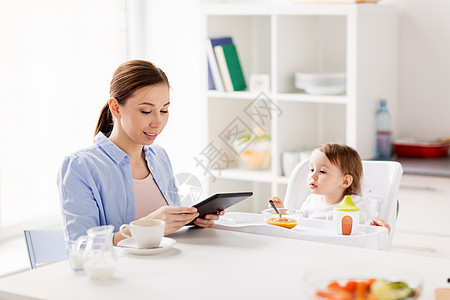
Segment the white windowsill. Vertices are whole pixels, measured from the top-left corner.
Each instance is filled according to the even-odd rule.
[[[30,264],[25,239],[23,231],[30,229],[39,229],[57,227],[61,227],[61,215],[57,214],[52,215],[32,220],[28,220],[8,226],[0,226],[0,278],[5,276],[12,275],[12,274],[30,269]]]
[[[9,239],[15,238],[19,236],[19,235],[23,235],[23,230],[34,229],[40,229],[44,228],[62,226],[61,219],[61,214],[51,214],[53,215],[44,216],[34,219],[29,219],[9,225],[4,225],[0,224],[0,243],[1,243]]]
[[[29,270],[30,268],[30,264],[26,244],[24,237],[22,233],[22,236],[17,236],[16,238],[10,239],[6,241],[0,242],[0,277],[8,276],[19,272]]]

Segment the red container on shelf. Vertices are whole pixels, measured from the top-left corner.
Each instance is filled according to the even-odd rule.
[[[394,145],[395,152],[398,156],[405,157],[429,158],[433,158],[440,157],[448,155],[450,147],[450,143],[431,143],[409,142],[395,142]]]

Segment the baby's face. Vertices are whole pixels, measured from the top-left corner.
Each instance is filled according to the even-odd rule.
[[[344,182],[344,175],[339,167],[331,163],[324,153],[317,149],[312,152],[309,168],[310,168],[308,175],[307,182],[309,188],[314,194],[337,197],[340,197],[343,193],[345,189]]]

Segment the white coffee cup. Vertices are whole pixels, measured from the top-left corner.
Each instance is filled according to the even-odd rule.
[[[129,224],[125,224],[121,225],[119,230],[122,235],[128,239],[132,239],[139,248],[153,248],[159,246],[164,235],[165,227],[165,222],[161,220],[151,219],[143,219],[134,221]],[[131,233],[131,236],[122,231],[127,227]]]

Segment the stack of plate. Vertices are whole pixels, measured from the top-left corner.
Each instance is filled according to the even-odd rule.
[[[295,84],[296,88],[303,89],[309,94],[320,95],[338,95],[344,93],[346,89],[346,73],[301,73],[297,72],[295,75]]]

